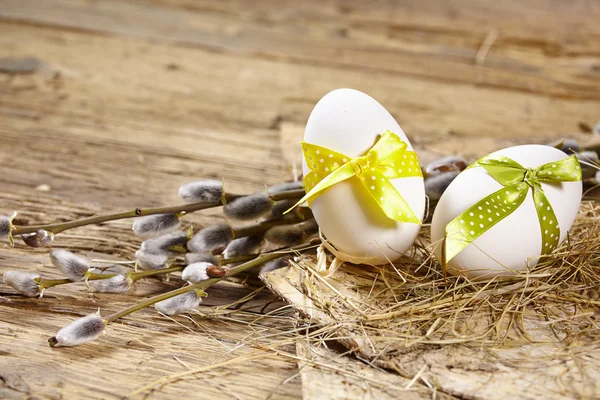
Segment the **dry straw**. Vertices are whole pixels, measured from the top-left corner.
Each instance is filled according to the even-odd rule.
[[[487,348],[528,343],[561,343],[572,351],[576,345],[599,342],[600,334],[598,316],[600,312],[600,206],[587,202],[583,204],[568,241],[526,273],[511,279],[472,282],[463,277],[448,277],[445,281],[429,250],[427,232],[422,236],[413,258],[383,267],[356,266],[347,264],[336,274],[326,277],[317,271],[315,257],[306,257],[294,266],[296,270],[272,275],[267,278],[268,286],[277,292],[282,279],[290,282],[311,301],[304,311],[330,333],[327,338],[339,340],[370,359],[384,360],[415,345],[467,344]],[[294,304],[302,309],[302,304]]]

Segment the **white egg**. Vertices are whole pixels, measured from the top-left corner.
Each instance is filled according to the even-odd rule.
[[[396,260],[410,248],[418,234],[421,225],[412,223],[400,223],[388,218],[358,179],[354,177],[335,185],[322,195],[314,200],[311,205],[315,218],[325,236],[338,250],[351,256],[370,258],[369,262],[376,265]],[[359,91],[351,89],[338,89],[327,94],[317,103],[308,120],[304,138],[305,142],[321,146],[352,157],[362,156],[375,144],[376,138],[388,129],[408,144],[407,150],[412,150],[412,146],[396,121],[384,107],[371,97]],[[422,221],[425,208],[425,196],[423,179],[419,177],[393,179],[390,181],[406,201],[416,216]],[[303,171],[306,176],[310,171],[303,161]]]
[[[542,252],[542,235],[531,189],[526,198],[516,210],[476,239],[449,262],[447,266],[448,274],[463,275],[473,278],[490,278],[494,276],[511,276],[536,265]],[[434,212],[431,229],[431,237],[437,259],[441,261],[442,242],[445,232],[446,225],[459,215],[482,199],[503,187],[481,167],[475,167],[464,171],[451,183],[442,196]],[[582,181],[551,184],[542,183],[542,188],[555,213],[560,229],[560,243],[564,240],[575,219],[580,205],[582,193]],[[504,149],[491,154],[509,157],[526,168],[535,168],[543,164],[564,159],[566,155],[561,151],[552,147],[539,145],[524,145]]]

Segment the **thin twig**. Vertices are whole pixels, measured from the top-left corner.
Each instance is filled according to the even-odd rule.
[[[117,213],[104,215],[100,215],[62,223],[26,226],[17,226],[11,231],[12,235],[18,235],[35,232],[38,230],[45,230],[57,234],[66,230],[88,225],[97,224],[110,221],[159,214],[171,214],[190,213],[201,210],[221,206],[223,205],[222,201],[210,202],[194,203],[172,206],[168,206],[149,208],[137,208],[133,210]],[[288,199],[301,198],[305,193],[303,189],[299,189],[270,194],[271,200],[275,201]],[[223,194],[225,201],[230,201],[243,196],[235,194]]]

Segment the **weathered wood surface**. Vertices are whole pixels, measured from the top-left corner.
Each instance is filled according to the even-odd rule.
[[[530,306],[522,319],[523,330],[510,328],[510,321],[492,330],[505,340],[476,342],[472,330],[483,336],[489,316],[481,305],[465,306],[462,312],[455,311],[454,325],[441,333],[435,332],[447,323],[442,309],[435,317],[422,318],[417,308],[424,305],[437,309],[443,301],[439,299],[429,301],[421,298],[410,306],[402,307],[402,302],[409,301],[398,293],[393,312],[400,313],[395,317],[383,318],[384,311],[378,307],[376,298],[400,290],[404,283],[391,267],[359,268],[344,265],[331,276],[318,277],[311,256],[297,264],[272,272],[264,278],[270,289],[285,298],[300,311],[305,324],[319,327],[323,336],[343,344],[347,352],[354,353],[371,367],[365,377],[374,377],[378,384],[369,389],[378,391],[375,398],[388,398],[390,386],[397,392],[410,388],[404,395],[422,399],[428,396],[450,397],[497,400],[515,398],[536,400],[540,398],[560,400],[575,398],[600,398],[600,346],[596,341],[597,328],[584,333],[576,329],[577,322],[570,321],[572,325],[564,328],[538,315],[532,310],[543,306]],[[347,384],[347,376],[338,380],[337,395],[353,398],[371,382],[367,380]],[[315,357],[324,357],[332,353],[317,343],[313,348],[304,343],[305,353]],[[323,384],[316,384],[306,391],[314,395],[308,398],[323,398]],[[378,368],[397,372],[394,378],[379,374]],[[365,318],[353,310],[356,306],[374,319]],[[598,306],[583,307],[591,314],[597,313]],[[303,371],[303,378],[316,368],[312,366]],[[352,361],[348,361],[345,368],[353,368]],[[318,372],[327,376],[329,371],[324,369]],[[409,279],[407,285],[419,286]],[[567,332],[579,332],[570,338]],[[408,329],[414,325],[423,329]]]
[[[272,0],[250,2],[239,0],[211,1],[198,0],[68,1],[0,0],[0,214],[18,210],[22,221],[33,222],[76,217],[109,210],[177,202],[177,186],[197,177],[224,178],[233,191],[251,191],[290,177],[299,153],[297,144],[313,104],[328,91],[338,87],[353,87],[373,95],[394,114],[425,161],[454,151],[471,157],[514,143],[547,141],[568,135],[588,141],[589,129],[600,117],[600,4],[593,1],[532,0],[511,2],[454,0],[446,1]],[[110,329],[108,336],[89,346],[59,351],[48,348],[45,339],[75,316],[98,308],[110,312],[131,300],[125,296],[91,296],[79,287],[52,290],[40,301],[18,298],[1,287],[0,397],[107,398],[123,395],[158,378],[232,357],[228,352],[239,343],[247,343],[247,324],[194,317],[199,326],[184,318],[171,322],[145,311]],[[167,385],[153,395],[163,398],[188,397],[293,398],[320,398],[324,393],[300,389],[315,379],[304,373],[300,381],[296,359],[270,355],[266,349],[264,360],[211,371],[204,381],[202,376]],[[131,236],[126,223],[108,223],[101,227],[82,228],[58,238],[55,246],[130,260],[139,241]],[[52,275],[45,250],[9,249],[4,242],[0,254],[0,272],[19,267]],[[294,327],[292,313],[280,318],[261,320],[259,337],[282,334]],[[207,304],[227,304],[249,290],[238,288],[213,290]],[[208,211],[190,219],[200,225],[220,218],[217,211]],[[293,353],[296,347],[286,338],[282,349]],[[265,296],[256,307],[273,299]]]

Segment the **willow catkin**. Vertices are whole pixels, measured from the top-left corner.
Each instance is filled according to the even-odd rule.
[[[257,235],[244,237],[235,239],[229,243],[223,254],[225,258],[230,258],[237,257],[245,255],[255,254],[260,248],[264,241],[264,235]]]
[[[174,315],[188,312],[198,307],[202,300],[200,296],[196,291],[192,290],[192,291],[184,293],[162,301],[156,303],[154,306],[157,311],[166,315]]]
[[[223,208],[223,212],[225,216],[231,219],[246,221],[249,220],[255,220],[271,213],[274,201],[272,201],[267,193],[262,192],[246,196],[240,197],[227,203]]]
[[[84,257],[75,254],[69,251],[61,249],[55,249],[50,254],[50,258],[53,265],[60,269],[63,274],[72,281],[79,281],[84,279],[89,274],[90,266],[89,261]]]
[[[136,259],[139,267],[144,270],[166,268],[168,265],[170,259],[168,253],[149,253],[142,250],[137,250],[135,254]]]
[[[103,279],[95,280],[89,282],[90,289],[94,292],[105,293],[125,293],[129,291],[132,282],[130,278],[123,274],[119,274],[107,279]]]
[[[426,178],[424,182],[425,188],[425,192],[431,201],[439,200],[444,192],[453,180],[459,175],[460,171],[455,171],[451,172],[444,172],[438,175],[431,176]]]
[[[75,346],[95,340],[104,332],[105,324],[101,317],[97,314],[91,314],[74,321],[58,331],[55,337],[50,338],[49,342],[52,347],[61,346]]]
[[[11,221],[10,217],[4,216],[0,216],[0,237],[5,237],[9,235],[11,231]]]
[[[189,251],[197,253],[206,253],[217,254],[225,250],[225,249],[233,239],[233,233],[231,227],[226,224],[216,224],[204,228],[194,235],[187,243],[187,247]]]
[[[25,296],[31,297],[35,297],[41,294],[41,290],[36,280],[39,280],[40,277],[38,273],[19,271],[9,271],[4,274],[3,279],[4,283],[11,287],[16,291],[21,294]]]
[[[215,180],[199,180],[184,184],[179,189],[179,196],[184,200],[188,202],[213,204],[221,201],[223,194],[223,182]]]
[[[165,253],[172,255],[179,253],[186,248],[185,247],[188,240],[187,233],[179,231],[177,232],[173,232],[156,238],[143,241],[141,245],[141,250],[150,254],[161,254]]]
[[[141,217],[135,219],[132,225],[132,229],[137,236],[145,238],[152,238],[161,236],[178,228],[181,222],[179,214],[159,214]]]

